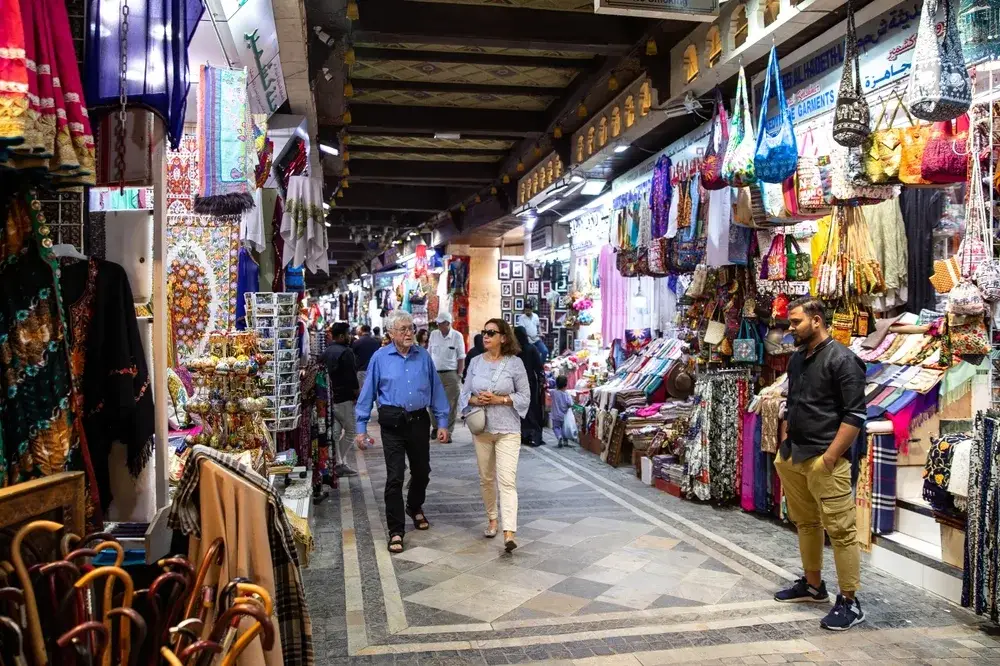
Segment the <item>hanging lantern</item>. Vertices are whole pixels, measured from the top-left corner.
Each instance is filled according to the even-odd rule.
[[[350,175],[350,171],[348,167],[344,166],[342,169],[341,174],[342,177],[346,177]]]
[[[586,106],[582,103],[578,106],[577,113],[578,117],[582,118],[586,118],[588,112]]]
[[[359,20],[359,12],[358,5],[356,0],[348,0],[346,10],[346,16],[348,20],[355,21]]]
[[[352,118],[350,110],[349,109],[343,114],[342,119],[342,123],[346,125],[352,123]]]
[[[474,202],[478,204],[479,203],[481,203],[481,196],[477,194],[474,199]]]
[[[516,169],[518,173],[520,173],[524,172],[525,168],[525,166],[523,162],[519,161],[517,164]]]
[[[557,125],[554,129],[553,132],[553,138],[558,139],[562,138],[563,134],[562,127]]]
[[[658,54],[658,50],[656,41],[651,38],[647,42],[645,52],[647,56],[654,56]]]
[[[490,190],[490,194],[492,195],[496,195],[497,193],[497,188],[494,186],[492,186]]]
[[[536,146],[534,149],[534,154],[536,157],[540,157],[542,153],[542,150],[540,146]]]
[[[612,92],[618,90],[619,86],[618,82],[615,76],[613,74],[609,77],[608,84],[608,90]]]
[[[347,81],[344,86],[344,98],[350,98],[354,96],[354,91],[352,83],[349,81]]]
[[[332,199],[331,199],[329,203],[330,207],[333,208],[337,206],[336,201]],[[342,193],[338,192],[338,196],[342,197]],[[326,226],[330,226],[328,222]]]
[[[341,139],[342,146],[343,145],[349,145],[351,142],[351,138],[349,134],[345,133],[344,133]]]
[[[344,149],[342,153],[342,161],[347,163],[350,159],[350,154],[348,150]]]
[[[355,52],[353,47],[348,47],[345,52],[344,59],[344,63],[349,66],[355,64],[356,60]]]
[[[460,204],[460,211],[464,213],[467,210],[465,205],[464,202],[461,206]]]
[[[510,178],[508,174],[504,174],[502,179],[502,183],[505,184],[509,184],[510,182]]]
[[[341,185],[342,189],[348,189],[349,187],[349,182],[346,178],[342,180]]]
[[[338,198],[343,198],[343,192],[342,190],[338,190],[336,196]]]

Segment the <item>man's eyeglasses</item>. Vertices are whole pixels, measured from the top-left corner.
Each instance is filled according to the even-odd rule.
[[[484,329],[481,332],[482,335],[487,338],[491,338],[495,336],[500,334],[499,330]]]
[[[416,326],[410,325],[412,326],[402,326],[394,328],[393,331],[398,334],[414,333],[416,330]]]

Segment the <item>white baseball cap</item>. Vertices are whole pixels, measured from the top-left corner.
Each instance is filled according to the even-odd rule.
[[[452,318],[451,314],[446,312],[441,312],[437,317],[435,321],[440,324],[441,323],[452,323]]]

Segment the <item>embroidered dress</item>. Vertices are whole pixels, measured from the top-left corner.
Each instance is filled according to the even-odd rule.
[[[320,272],[329,273],[329,264],[327,254],[327,237],[324,221],[325,216],[323,208],[322,183],[320,179],[307,176],[293,176],[289,179],[280,231],[284,243],[282,265],[303,266],[312,273]]]
[[[73,446],[72,421],[70,406],[70,377],[65,326],[62,317],[59,292],[56,286],[57,265],[51,251],[52,242],[40,202],[31,195],[12,197],[0,243],[0,444],[0,488],[40,476],[46,476],[68,470]]]
[[[19,0],[0,0],[0,15],[3,19],[0,23],[0,151],[5,146],[23,143],[28,117],[28,75],[25,59],[25,41]]]

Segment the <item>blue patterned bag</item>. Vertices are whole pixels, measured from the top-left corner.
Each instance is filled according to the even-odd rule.
[[[791,113],[786,103],[785,94],[781,80],[776,47],[772,46],[767,71],[765,77],[754,160],[754,168],[757,178],[766,183],[781,183],[794,174],[797,166],[798,154]],[[772,86],[772,77],[778,104],[778,127],[769,131],[766,121],[767,110]]]

